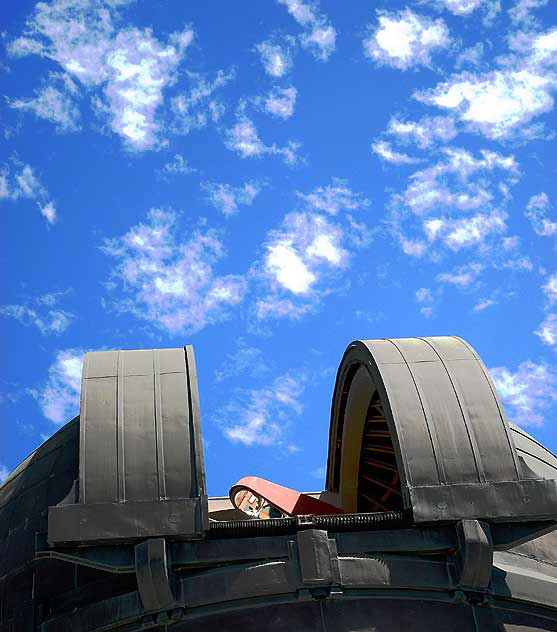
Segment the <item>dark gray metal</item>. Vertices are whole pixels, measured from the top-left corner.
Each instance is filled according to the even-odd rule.
[[[457,574],[457,585],[464,590],[485,591],[488,587],[491,575],[493,562],[493,545],[489,525],[475,520],[463,520],[456,525],[458,540],[458,549],[455,563]]]
[[[333,553],[327,531],[314,529],[299,532],[296,539],[302,583],[311,586],[332,586],[334,579],[334,574],[333,567],[338,568],[338,556],[336,552],[336,542],[333,541],[335,549]]]
[[[365,457],[372,465],[363,473],[376,479],[392,511],[254,521],[207,522],[196,374],[191,350],[110,353],[88,358],[81,414],[39,448],[0,485],[0,632],[139,632],[143,630],[245,632],[263,627],[269,632],[294,629],[298,632],[375,632],[449,630],[457,632],[557,631],[557,516],[554,503],[557,458],[518,427],[508,426],[492,385],[477,356],[460,340],[419,339],[352,345],[340,368],[333,409],[329,471],[329,498],[353,503],[359,494],[360,463]],[[361,455],[380,446],[392,461]],[[97,481],[91,459],[105,469]],[[382,465],[390,478],[381,477],[372,469]]]
[[[454,337],[420,338],[356,341],[349,346],[339,368],[333,401],[327,481],[328,490],[340,493],[342,507],[354,511],[359,463],[354,447],[361,445],[364,419],[373,396],[377,391],[386,416],[399,473],[404,506],[412,511],[415,523],[427,523],[474,518],[495,521],[553,520],[557,514],[557,482],[524,466],[524,459],[519,457],[501,404],[487,371],[475,351],[462,339]]]
[[[85,355],[83,373],[80,424],[79,502],[49,508],[49,543],[54,544],[183,535],[200,536],[208,527],[208,520],[196,370],[192,347],[177,349],[92,352]]]
[[[165,538],[152,538],[135,545],[135,565],[137,582],[142,603],[145,610],[166,610],[172,607],[175,601],[170,581]]]

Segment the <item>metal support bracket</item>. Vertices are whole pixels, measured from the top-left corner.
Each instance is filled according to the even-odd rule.
[[[169,609],[175,604],[175,600],[171,585],[171,574],[168,567],[167,559],[166,542],[164,538],[157,538],[143,541],[135,546],[135,571],[140,595],[145,611]]]
[[[493,562],[493,545],[489,525],[477,520],[461,520],[456,526],[458,549],[456,553],[455,567],[457,575],[456,580],[459,587],[464,590],[481,592],[486,590],[490,581]]]
[[[303,585],[309,588],[314,598],[324,598],[328,596],[332,586],[340,586],[341,582],[340,570],[336,542],[333,538],[329,540],[327,530],[307,529],[298,533],[296,537],[296,546],[300,572]]]

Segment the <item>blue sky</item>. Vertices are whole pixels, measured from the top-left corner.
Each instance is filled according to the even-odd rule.
[[[266,1],[193,3],[176,0],[54,0],[37,3],[21,0],[2,4],[1,58],[3,139],[0,172],[2,291],[0,311],[3,357],[0,387],[0,479],[57,428],[78,413],[81,363],[86,350],[195,346],[198,367],[209,494],[222,495],[242,475],[254,474],[303,490],[323,487],[330,405],[336,369],[346,345],[353,339],[456,334],[468,339],[490,368],[510,418],[555,451],[557,447],[557,167],[555,97],[557,90],[557,2],[542,0],[424,0],[406,3]]]

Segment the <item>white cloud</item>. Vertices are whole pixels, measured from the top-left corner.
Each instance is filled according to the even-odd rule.
[[[230,403],[221,410],[219,414],[220,418],[225,420],[223,430],[226,437],[235,442],[239,442],[245,445],[280,446],[288,447],[287,438],[288,430],[292,423],[292,418],[301,414],[303,409],[299,399],[304,390],[306,378],[304,373],[298,372],[294,375],[286,374],[276,378],[267,388],[237,391],[235,400]]]
[[[81,388],[81,378],[83,359],[85,351],[80,348],[57,351],[55,362],[50,366],[48,379],[38,394],[39,404],[44,416],[56,424],[63,424],[79,413],[79,407]]]
[[[405,121],[395,118],[391,119],[386,133],[395,137],[399,142],[416,144],[421,149],[426,149],[439,142],[445,143],[453,139],[457,134],[453,119],[449,117],[425,117],[418,121]]]
[[[275,78],[280,78],[289,72],[292,66],[292,55],[290,51],[290,46],[282,46],[276,43],[269,41],[264,41],[257,45],[256,48],[260,55],[266,73]]]
[[[507,228],[505,220],[507,216],[504,212],[496,210],[487,213],[477,214],[471,217],[459,220],[453,219],[428,220],[424,225],[425,233],[429,233],[428,228],[433,222],[438,221],[439,225],[435,227],[434,234],[428,234],[430,241],[440,238],[452,251],[457,251],[465,247],[481,244],[489,237],[503,233]]]
[[[319,466],[310,472],[311,476],[321,481],[321,484],[324,484],[326,473],[326,466]]]
[[[447,148],[442,151],[445,159],[432,166],[414,173],[410,178],[410,183],[403,195],[403,201],[415,214],[422,215],[434,210],[446,211],[452,208],[460,212],[487,208],[496,197],[504,198],[507,193],[503,190],[497,190],[495,184],[489,182],[488,177],[491,172],[498,171],[505,173],[510,181],[518,172],[518,166],[513,156],[504,156],[495,152],[480,150],[481,158],[477,159],[465,149]]]
[[[309,194],[297,193],[307,206],[305,211],[288,213],[279,228],[269,232],[265,241],[262,258],[253,267],[253,274],[260,282],[262,293],[256,301],[256,314],[258,319],[286,317],[296,319],[315,309],[324,296],[334,291],[334,281],[350,263],[350,253],[368,244],[370,240],[369,228],[356,222],[348,211],[366,207],[369,203],[366,199],[351,191],[345,180],[334,179],[332,185],[317,188]],[[336,216],[334,221],[330,220],[331,215]]]
[[[485,4],[485,0],[436,0],[436,4],[441,5],[451,12],[457,15],[466,15],[470,14],[482,5]]]
[[[263,100],[263,104],[264,110],[273,116],[284,119],[291,117],[293,115],[296,101],[297,91],[294,87],[290,87],[286,88],[274,88]]]
[[[298,160],[296,153],[300,146],[296,141],[289,141],[287,145],[283,147],[279,147],[275,144],[271,145],[267,145],[259,138],[257,130],[253,122],[249,119],[245,117],[241,117],[231,129],[227,130],[225,144],[227,148],[239,154],[241,158],[252,157],[257,157],[267,154],[280,155],[286,164],[295,164]]]
[[[469,72],[453,75],[449,80],[438,85],[431,90],[414,94],[415,98],[431,105],[453,111],[470,130],[479,132],[492,139],[508,138],[518,133],[529,135],[531,131],[525,126],[534,118],[553,109],[554,101],[552,94],[557,88],[556,67],[557,29],[545,33],[532,35],[520,34],[514,40],[516,46],[520,48],[520,53],[502,61],[503,67],[486,73],[474,74]]]
[[[513,156],[506,156],[482,149],[478,158],[464,149],[446,148],[441,151],[444,158],[435,164],[412,174],[406,190],[392,197],[391,226],[406,254],[420,257],[427,253],[436,260],[443,253],[438,247],[454,252],[477,245],[483,252],[491,247],[502,245],[505,238],[507,213],[503,209],[510,197],[509,186],[515,183],[518,173],[518,166]]]
[[[60,309],[50,309],[46,310],[42,309],[40,305],[36,304],[34,306],[14,304],[0,305],[0,315],[10,318],[14,318],[24,326],[28,326],[32,325],[36,326],[43,335],[55,334],[59,334],[66,330],[70,325],[75,317],[73,314]]]
[[[21,197],[30,198],[35,198],[44,196],[46,192],[42,185],[35,175],[33,168],[28,164],[22,166],[14,176],[14,182],[9,186],[7,178],[7,166],[5,166],[6,181],[7,185],[5,190],[8,195],[4,196],[15,200]]]
[[[35,98],[8,100],[8,105],[13,108],[32,112],[37,116],[56,124],[58,130],[64,132],[75,131],[79,130],[80,113],[72,98],[77,92],[77,87],[67,74],[52,73],[44,87],[36,91]],[[56,87],[57,83],[61,83],[60,87]]]
[[[193,231],[185,242],[177,242],[175,236],[178,232],[176,215],[172,212],[153,209],[149,213],[147,222],[131,227],[127,233],[118,238],[105,241],[104,252],[116,259],[117,265],[109,285],[121,298],[115,299],[114,306],[118,311],[128,312],[153,323],[162,329],[172,333],[194,333],[211,323],[221,320],[227,316],[229,308],[240,303],[245,293],[246,283],[243,277],[236,275],[216,276],[214,267],[225,254],[223,245],[216,231],[210,229]]]
[[[41,213],[45,218],[49,224],[55,223],[57,219],[56,207],[52,201],[48,199],[48,193],[37,177],[33,168],[28,164],[22,164],[12,159],[11,164],[4,164],[0,169],[0,200],[5,199],[15,201],[21,198],[33,199],[36,200]]]
[[[40,212],[50,225],[54,224],[57,220],[57,211],[54,203],[51,201],[43,205],[39,203]]]
[[[174,116],[171,126],[173,132],[186,135],[195,129],[204,128],[210,122],[217,123],[221,118],[226,108],[214,95],[216,91],[222,88],[235,79],[236,74],[234,70],[227,71],[218,70],[212,81],[202,74],[190,72],[185,73],[190,85],[190,89],[172,98],[171,105]]]
[[[157,144],[160,126],[156,118],[157,110],[163,101],[163,89],[174,82],[174,73],[193,37],[193,33],[189,28],[171,36],[169,45],[161,44],[153,35],[150,29],[131,28],[118,31],[113,23],[114,13],[109,6],[98,3],[87,3],[76,0],[56,0],[50,4],[38,3],[25,35],[13,41],[9,47],[10,52],[17,56],[36,54],[49,58],[58,63],[68,75],[78,80],[88,89],[102,88],[110,114],[110,124],[114,132],[122,136],[129,147],[138,150],[150,149]]]
[[[309,267],[287,241],[286,243],[273,243],[268,246],[265,262],[265,267],[270,276],[274,278],[280,285],[296,294],[302,294],[307,293],[312,285],[316,281],[316,276],[310,271]]]
[[[336,31],[329,23],[327,19],[324,15],[317,12],[315,4],[304,3],[299,0],[278,0],[279,3],[285,5],[289,12],[299,25],[303,27],[304,31],[300,38],[302,46],[309,49],[317,60],[326,61],[335,49],[336,45]]]
[[[408,9],[398,12],[378,12],[378,19],[379,24],[375,29],[371,29],[368,38],[363,41],[365,54],[375,62],[395,67],[404,70],[419,65],[429,65],[431,61],[431,55],[435,50],[446,48],[450,42],[449,31],[442,19],[433,20],[415,13]]]
[[[349,186],[347,180],[339,178],[333,177],[331,185],[316,187],[310,194],[304,194],[297,191],[297,196],[306,202],[307,205],[312,209],[325,212],[331,215],[336,215],[342,210],[350,211],[368,207],[371,202],[358,193],[353,192]]]
[[[175,154],[172,162],[165,163],[162,168],[162,174],[164,175],[187,174],[196,173],[197,169],[191,167],[186,159],[180,154]]]
[[[202,183],[202,188],[207,194],[209,200],[214,207],[220,210],[226,215],[232,215],[238,213],[238,206],[251,206],[255,198],[260,192],[262,188],[262,183],[255,181],[250,181],[238,187],[223,183],[209,182]]]
[[[220,383],[231,378],[246,374],[251,378],[257,377],[265,373],[269,370],[265,362],[261,349],[249,346],[243,339],[239,339],[236,343],[236,349],[231,353],[227,354],[219,369],[215,370],[214,376],[217,383]]]
[[[1,483],[6,479],[10,472],[10,470],[8,470],[8,468],[3,465],[0,464],[0,483]]]
[[[557,302],[557,271],[555,273],[549,276],[546,283],[544,284],[542,288],[545,294],[548,299],[550,304]]]
[[[479,301],[472,309],[473,313],[477,313],[481,312],[487,308],[496,304],[496,301],[492,299],[488,299],[484,298]]]
[[[544,362],[537,364],[529,360],[520,364],[514,373],[506,367],[496,367],[489,370],[510,419],[521,426],[543,426],[545,412],[557,402],[557,373],[555,368]]]
[[[372,151],[378,155],[381,158],[387,162],[397,164],[414,164],[421,161],[418,158],[412,157],[404,153],[398,152],[392,148],[391,144],[386,141],[378,141],[371,144]]]
[[[526,216],[530,221],[533,229],[539,236],[550,236],[557,235],[557,219],[554,221],[549,219],[551,207],[547,194],[543,192],[539,194],[532,196],[527,205]]]
[[[416,298],[418,302],[423,303],[428,303],[432,301],[433,297],[430,289],[428,288],[419,288],[416,292]]]
[[[535,25],[536,20],[532,13],[533,10],[544,7],[548,4],[549,0],[517,0],[514,5],[509,11],[509,15],[513,23],[518,24],[522,24],[530,26]]]
[[[474,45],[463,50],[457,57],[455,65],[458,68],[468,65],[474,67],[480,66],[484,57],[484,45],[481,41]]]
[[[538,328],[534,333],[539,336],[543,343],[557,348],[557,314],[553,313],[548,313]]]
[[[483,264],[475,263],[471,263],[459,267],[454,273],[442,273],[437,275],[437,279],[442,282],[452,284],[460,288],[468,288],[475,282],[484,268]]]

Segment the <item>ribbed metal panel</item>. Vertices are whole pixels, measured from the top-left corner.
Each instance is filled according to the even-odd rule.
[[[79,473],[79,503],[50,509],[49,542],[66,542],[201,533],[207,528],[206,493],[203,460],[196,370],[192,347],[175,349],[94,352],[86,354],[83,372],[81,406]]]
[[[537,473],[525,466],[525,457],[519,458],[502,405],[487,371],[477,353],[462,339],[455,336],[356,341],[349,346],[340,365],[333,401],[328,474],[328,490],[341,492],[344,510],[355,511],[355,484],[361,492],[366,480],[379,478],[379,466],[369,466],[362,451],[358,459],[353,446],[357,444],[368,448],[370,427],[362,416],[375,397],[382,407],[390,437],[384,437],[382,442],[392,445],[400,477],[404,505],[412,510],[416,522],[459,519],[467,512],[469,516],[493,519],[549,518],[557,509],[557,486],[554,478]],[[369,504],[370,510],[385,510],[376,494]]]

